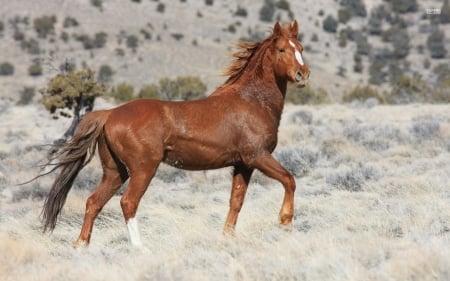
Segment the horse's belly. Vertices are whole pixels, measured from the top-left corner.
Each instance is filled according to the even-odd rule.
[[[204,147],[199,147],[194,149],[172,150],[166,150],[165,156],[163,162],[177,168],[189,170],[202,170],[215,169],[224,167],[232,165],[239,162],[239,156],[233,153],[226,150],[221,150]]]

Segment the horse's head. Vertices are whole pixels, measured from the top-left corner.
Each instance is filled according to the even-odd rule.
[[[297,39],[298,37],[298,24],[296,20],[291,23],[283,27],[277,22],[274,27],[272,37],[273,38],[272,53],[274,57],[274,68],[277,75],[281,77],[285,77],[289,81],[297,83],[298,86],[303,87],[305,86],[308,80],[310,73],[309,67],[302,58],[303,47]]]

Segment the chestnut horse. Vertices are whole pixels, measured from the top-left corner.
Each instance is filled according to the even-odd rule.
[[[88,245],[95,219],[104,206],[129,177],[129,183],[120,201],[131,243],[138,246],[142,244],[135,215],[140,201],[161,162],[181,169],[192,170],[215,169],[230,166],[234,167],[229,210],[223,233],[233,234],[239,212],[243,202],[252,173],[256,169],[284,185],[285,193],[279,216],[280,225],[291,225],[293,217],[295,182],[293,176],[271,155],[277,144],[277,133],[284,104],[287,82],[294,82],[301,86],[305,85],[309,76],[309,69],[302,57],[303,46],[297,41],[299,24],[295,21],[285,26],[276,23],[270,36],[263,41],[254,43],[242,42],[237,45],[241,50],[234,54],[235,59],[225,73],[229,78],[209,96],[200,100],[172,102],[147,99],[136,100],[113,109],[96,111],[87,114],[78,126],[72,139],[64,145],[53,170],[61,169],[45,201],[43,212],[44,231],[53,230],[69,191],[78,173],[93,157],[97,146],[103,170],[102,180],[86,203],[86,210],[81,232],[75,246]]]

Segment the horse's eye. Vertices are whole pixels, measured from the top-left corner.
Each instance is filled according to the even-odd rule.
[[[284,53],[285,51],[285,49],[284,48],[280,48],[279,51],[280,53]]]

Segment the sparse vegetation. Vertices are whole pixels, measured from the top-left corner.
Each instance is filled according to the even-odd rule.
[[[436,29],[438,30],[436,30],[430,34],[427,40],[427,46],[430,52],[432,58],[443,58],[447,55],[447,50],[445,46],[445,35],[443,31]]]
[[[114,98],[114,100],[120,103],[128,102],[136,98],[134,95],[134,87],[131,85],[127,83],[123,82],[112,88],[108,95],[113,98]]]
[[[285,98],[287,103],[300,104],[307,104],[314,105],[328,103],[330,102],[327,92],[322,88],[314,89],[309,85],[303,88],[298,88],[289,84]]]
[[[328,32],[332,33],[336,33],[338,25],[338,23],[336,19],[333,16],[329,15],[324,19],[323,24],[323,29]]]
[[[358,86],[353,89],[348,93],[343,96],[342,100],[343,102],[348,103],[354,101],[358,101],[363,102],[369,99],[374,99],[379,103],[384,103],[384,99],[379,93],[376,89],[368,85],[367,85],[363,87],[362,86]]]
[[[33,22],[34,28],[39,38],[47,38],[48,35],[53,34],[54,34],[54,26],[57,20],[56,16],[41,16],[43,17],[36,18]]]
[[[7,62],[4,62],[0,64],[0,75],[3,76],[9,76],[14,74],[14,67],[11,63]]]

